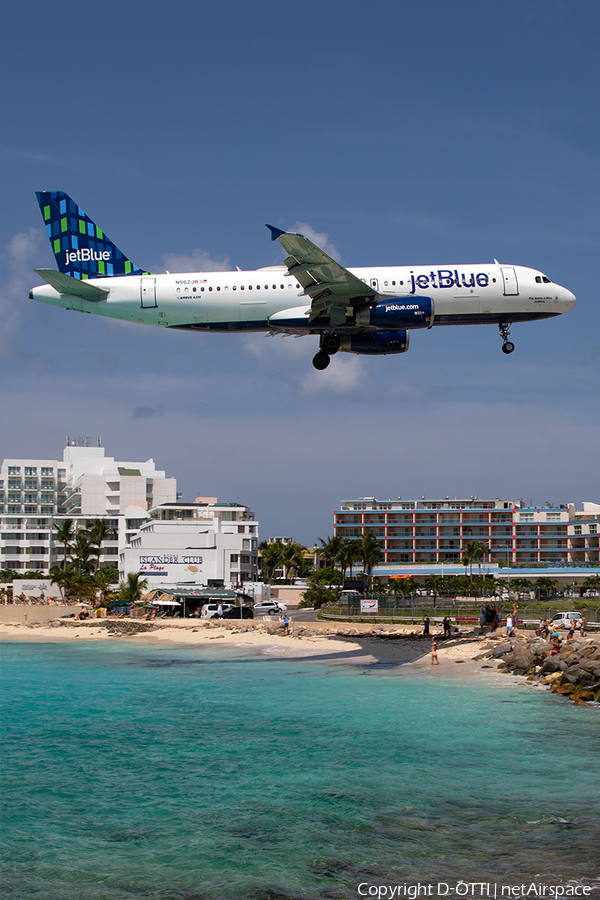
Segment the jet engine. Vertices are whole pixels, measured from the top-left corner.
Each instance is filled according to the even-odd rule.
[[[357,354],[390,354],[406,352],[409,346],[409,333],[406,329],[397,331],[385,331],[347,335],[340,335],[340,350]]]
[[[428,328],[432,326],[434,317],[434,308],[433,299],[426,297],[409,297],[405,296],[379,300],[376,304],[360,306],[355,313],[355,324],[359,326],[374,327],[382,329],[388,328],[399,329]]]

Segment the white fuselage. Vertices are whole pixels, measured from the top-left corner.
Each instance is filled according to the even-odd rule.
[[[89,283],[109,292],[105,299],[93,301],[62,293],[47,285],[36,287],[29,293],[33,299],[70,309],[155,326],[217,331],[292,331],[296,333],[309,333],[322,330],[316,322],[309,324],[308,317],[311,301],[295,278],[288,276],[286,267],[272,267],[251,271],[217,272],[90,278]],[[405,303],[411,298],[432,298],[434,313],[431,325],[498,323],[534,320],[558,315],[572,309],[577,299],[569,290],[552,282],[539,271],[519,266],[494,264],[468,265],[367,267],[349,269],[353,274],[375,290],[380,301],[398,297]],[[347,323],[337,330],[343,331],[355,330],[353,311],[349,308]],[[292,316],[281,315],[287,309]]]

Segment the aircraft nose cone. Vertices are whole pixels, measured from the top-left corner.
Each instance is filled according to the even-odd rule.
[[[564,292],[565,311],[570,311],[576,304],[576,299],[575,295],[571,292],[565,289]]]

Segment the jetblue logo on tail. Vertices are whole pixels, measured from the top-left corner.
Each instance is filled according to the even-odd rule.
[[[147,274],[129,260],[104,233],[65,192],[58,191],[37,192],[37,198],[59,271],[77,279],[98,278],[134,274]]]
[[[70,262],[95,260],[98,261],[102,260],[107,261],[112,258],[112,253],[109,251],[96,252],[86,248],[75,251],[66,251],[66,263],[69,264]]]

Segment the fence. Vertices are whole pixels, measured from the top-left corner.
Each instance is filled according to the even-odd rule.
[[[413,603],[410,598],[400,599],[393,605],[382,605],[379,595],[379,607],[376,611],[362,612],[360,607],[335,605],[323,606],[320,611],[320,618],[326,619],[360,621],[382,621],[404,623],[421,623],[425,615],[440,619],[447,615],[454,620],[478,621],[482,605],[486,605],[489,601],[485,598],[477,602],[466,603],[464,598],[453,601],[446,598],[436,603],[434,598],[416,597]],[[538,623],[541,618],[548,619],[561,610],[552,608],[547,605],[519,605],[519,620]],[[578,610],[585,618],[587,624],[593,627],[600,624],[600,609]],[[512,603],[496,603],[497,608],[505,614],[512,610]]]

